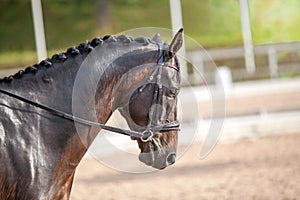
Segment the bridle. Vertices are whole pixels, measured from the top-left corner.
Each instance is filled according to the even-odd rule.
[[[158,131],[162,132],[167,131],[179,131],[180,124],[178,120],[171,122],[157,123],[157,119],[160,119],[161,115],[160,117],[159,107],[154,105],[159,105],[159,101],[162,99],[163,93],[163,87],[161,79],[162,72],[162,68],[165,67],[171,68],[177,71],[179,71],[179,69],[175,66],[167,64],[164,61],[164,52],[163,48],[161,44],[158,44],[158,59],[156,68],[154,70],[148,79],[148,83],[155,83],[154,86],[154,90],[152,98],[152,100],[149,112],[149,119],[147,127],[142,133],[145,136],[138,138],[140,139],[144,142],[146,142],[151,141],[153,137],[157,134]],[[143,90],[147,85],[147,83],[140,88],[139,87],[139,92],[142,92]],[[152,79],[156,78],[156,80],[155,81]]]
[[[12,93],[8,91],[0,89],[0,93],[4,94],[11,97],[44,110],[51,114],[61,118],[65,119],[85,125],[91,126],[98,127],[102,129],[120,134],[129,136],[133,139],[140,139],[144,142],[151,141],[155,135],[159,132],[174,131],[179,131],[180,124],[178,120],[170,122],[166,122],[158,124],[152,120],[157,117],[158,113],[159,113],[156,106],[149,111],[149,121],[146,130],[142,131],[136,131],[123,129],[95,122],[80,118],[40,103],[38,103],[18,95]],[[169,67],[178,71],[177,67],[167,64],[165,64],[164,59],[164,52],[161,46],[158,44],[158,57],[157,66],[149,78],[149,82],[153,82],[153,79],[156,78],[155,87],[152,100],[152,105],[157,104],[160,99],[162,98],[163,92],[162,84],[161,79],[162,67]],[[143,88],[140,88],[141,92]]]

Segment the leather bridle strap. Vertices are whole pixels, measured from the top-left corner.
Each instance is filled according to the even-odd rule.
[[[146,132],[148,136],[141,138],[142,142],[147,142],[151,140],[154,136],[154,132],[156,132],[152,129],[157,125],[157,120],[159,120],[161,116],[160,115],[159,117],[160,113],[158,109],[159,101],[161,100],[162,96],[162,85],[161,81],[162,67],[164,63],[163,49],[161,45],[157,43],[158,49],[158,58],[157,65],[149,79],[150,79],[150,81],[155,77],[154,91],[153,93],[151,105],[149,112],[149,119],[147,127],[145,131]]]
[[[12,93],[5,90],[0,89],[0,93],[2,93],[6,95],[24,102],[28,104],[32,105],[48,112],[52,114],[53,115],[75,122],[85,125],[98,127],[105,130],[125,135],[135,138],[141,138],[145,137],[145,132],[140,132],[129,130],[123,129],[94,122],[74,116],[64,112],[36,102],[30,100],[20,96]],[[154,132],[155,131],[166,131],[179,130],[179,122],[172,122],[168,123],[165,123],[161,125],[153,127]]]
[[[39,108],[48,112],[52,114],[53,115],[75,122],[86,125],[91,126],[99,127],[103,129],[125,135],[136,137],[141,137],[142,135],[142,133],[129,130],[126,130],[110,126],[109,126],[95,122],[94,122],[77,117],[74,116],[64,112],[36,102],[30,100],[20,96],[1,89],[0,88],[0,93],[2,93],[9,96]]]

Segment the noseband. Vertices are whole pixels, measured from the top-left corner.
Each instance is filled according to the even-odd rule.
[[[144,142],[151,141],[154,136],[159,132],[174,131],[179,131],[180,124],[177,120],[172,122],[158,123],[154,122],[153,119],[157,119],[158,111],[156,106],[149,111],[149,121],[146,130],[140,132],[138,131],[128,130],[102,124],[83,119],[64,112],[45,105],[40,103],[35,102],[20,96],[12,93],[5,90],[0,89],[0,93],[1,93],[24,102],[39,108],[48,112],[56,116],[75,122],[85,125],[91,126],[98,127],[105,130],[129,136],[133,139],[140,139]],[[154,76],[156,79],[156,83],[152,100],[152,105],[157,104],[162,97],[163,93],[162,88],[161,77],[162,67],[168,67],[173,69],[178,70],[175,66],[169,65],[164,63],[164,58],[162,46],[158,46],[158,60],[156,69],[154,70],[152,74],[149,78],[149,82],[153,82]],[[142,92],[143,88],[140,88],[140,92]]]

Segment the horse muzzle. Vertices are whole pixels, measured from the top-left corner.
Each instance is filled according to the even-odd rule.
[[[149,166],[151,166],[157,169],[163,169],[170,165],[174,164],[176,160],[176,154],[175,152],[168,149],[166,147],[164,148],[159,147],[158,145],[156,146],[155,142],[151,141],[153,142],[148,142],[149,150],[150,151],[145,152],[141,152],[139,156],[139,160]]]

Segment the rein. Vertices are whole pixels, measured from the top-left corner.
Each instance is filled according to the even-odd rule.
[[[85,125],[90,126],[98,127],[102,129],[124,135],[129,136],[133,139],[140,139],[144,142],[151,141],[157,132],[174,131],[179,131],[180,124],[178,120],[154,125],[152,121],[152,117],[151,116],[147,126],[146,130],[141,132],[130,130],[123,129],[111,126],[106,125],[80,118],[67,113],[48,106],[40,103],[38,103],[20,96],[12,93],[8,91],[0,89],[0,93],[4,94],[11,97],[46,111],[51,114],[55,116],[75,122]],[[159,99],[162,95],[161,72],[163,66],[165,66],[178,70],[176,67],[167,65],[164,64],[163,53],[159,45],[158,52],[158,58],[157,67],[154,71],[150,78],[152,80],[154,76],[157,78],[156,82],[157,86],[156,87],[153,95],[152,104],[157,103]],[[158,113],[156,109],[150,111],[150,116],[155,115]]]

